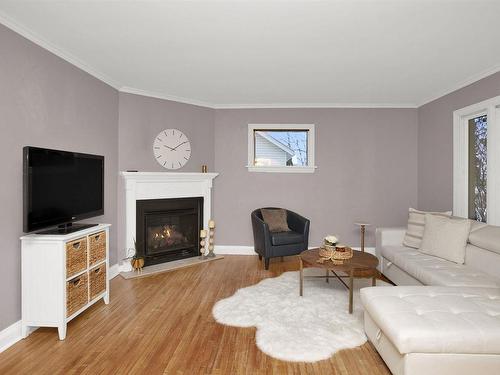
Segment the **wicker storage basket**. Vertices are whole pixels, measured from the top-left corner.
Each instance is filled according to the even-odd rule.
[[[87,266],[87,242],[86,238],[80,238],[69,242],[66,245],[66,277],[70,277],[75,274],[84,270]]]
[[[88,303],[88,277],[87,273],[85,273],[71,280],[67,281],[66,289],[66,293],[67,317],[70,316]]]
[[[93,265],[106,258],[106,232],[104,231],[93,235],[89,236],[89,245],[90,249],[89,262],[90,265]]]
[[[89,271],[89,280],[90,296],[90,300],[92,300],[96,297],[103,293],[106,289],[106,264],[103,264],[94,268]]]

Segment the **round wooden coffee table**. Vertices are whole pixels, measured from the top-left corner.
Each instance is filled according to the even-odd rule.
[[[372,278],[372,286],[375,286],[376,280],[379,276],[377,268],[379,261],[374,255],[364,252],[353,250],[353,258],[336,263],[328,259],[322,263],[318,263],[319,258],[319,248],[315,248],[304,251],[299,255],[300,263],[300,296],[303,296],[303,282],[304,278],[303,269],[307,267],[322,268],[326,270],[326,276],[306,276],[316,278],[326,278],[326,282],[329,282],[329,272],[332,272],[335,277],[349,290],[349,313],[353,312],[353,282],[354,278]],[[349,278],[348,285],[344,282],[343,278]],[[339,275],[338,273],[344,274]]]

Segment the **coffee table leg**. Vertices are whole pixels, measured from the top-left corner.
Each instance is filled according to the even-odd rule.
[[[372,279],[372,286],[376,286],[376,276],[373,276]]]
[[[352,314],[353,310],[353,283],[354,278],[353,275],[353,271],[351,270],[349,277],[349,313]]]
[[[303,296],[303,263],[301,258],[299,258],[300,270],[300,282],[299,295],[302,296]]]
[[[329,272],[330,271],[326,270],[326,282],[329,283]]]

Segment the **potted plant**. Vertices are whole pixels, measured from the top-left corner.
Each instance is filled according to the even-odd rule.
[[[134,248],[130,248],[127,255],[129,255],[125,258],[126,260],[130,259],[131,265],[134,270],[141,271],[144,265],[144,258],[138,255],[138,249],[136,240],[134,238]]]

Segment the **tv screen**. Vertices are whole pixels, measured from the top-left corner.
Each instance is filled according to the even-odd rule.
[[[25,147],[23,151],[24,161],[24,231],[28,232],[100,215],[104,214],[104,156],[85,154],[31,147]]]

